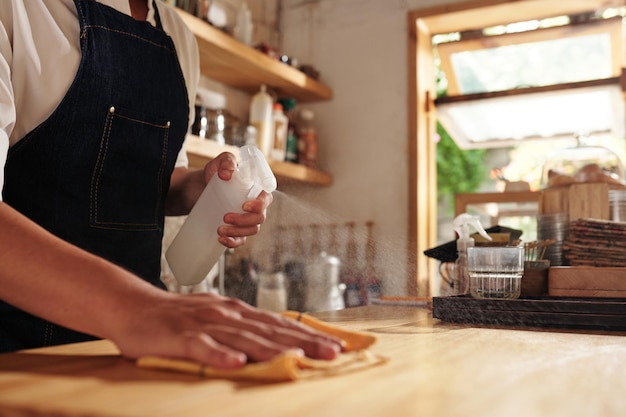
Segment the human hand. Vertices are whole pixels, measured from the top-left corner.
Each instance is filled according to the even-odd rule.
[[[223,152],[207,163],[204,168],[204,183],[207,185],[211,178],[216,174],[223,180],[227,181],[231,179],[232,175],[237,169],[237,161],[235,155],[229,152]]]
[[[134,359],[147,355],[186,359],[218,368],[238,368],[249,362],[266,361],[287,350],[294,350],[313,359],[334,359],[343,348],[343,342],[334,337],[320,333],[301,323],[277,314],[257,309],[241,301],[209,293],[185,295],[163,292],[158,303],[153,300],[130,320],[126,320],[121,333],[117,338],[112,338],[124,356]]]
[[[247,201],[243,204],[242,209],[243,213],[226,213],[223,219],[225,224],[218,228],[218,241],[223,245],[230,248],[235,248],[244,244],[247,236],[251,236],[257,234],[265,220],[267,207],[273,202],[273,194],[262,191],[256,199]],[[212,176],[217,174],[219,178],[226,181],[230,180],[236,169],[236,160],[234,155],[228,152],[224,152],[207,164],[204,171],[206,183],[210,180]]]

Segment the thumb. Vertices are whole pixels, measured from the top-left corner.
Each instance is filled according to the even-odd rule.
[[[229,180],[236,169],[237,165],[235,156],[231,153],[227,152],[223,152],[205,166],[205,182],[208,182],[216,173],[223,180]]]

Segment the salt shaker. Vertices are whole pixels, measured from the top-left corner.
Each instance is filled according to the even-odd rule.
[[[256,303],[258,308],[276,312],[286,311],[287,307],[287,291],[286,291],[284,274],[281,272],[274,272],[268,273],[264,272],[259,274],[257,297]]]

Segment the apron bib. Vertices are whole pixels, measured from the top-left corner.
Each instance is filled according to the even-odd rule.
[[[154,285],[164,288],[160,280],[160,262],[163,231],[165,198],[169,188],[170,177],[188,127],[188,95],[173,42],[163,30],[154,0],[156,27],[147,22],[141,22],[93,0],[75,0],[80,27],[81,60],[74,81],[62,101],[50,117],[11,148],[7,159],[3,198],[5,202],[60,238],[126,268]],[[88,340],[94,338],[55,325],[0,302],[0,351],[4,351]]]

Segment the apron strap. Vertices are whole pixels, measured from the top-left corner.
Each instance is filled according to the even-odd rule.
[[[158,8],[156,2],[157,4],[156,0],[152,0],[154,12],[154,17],[156,25],[156,27],[162,30],[163,30],[163,26],[162,25]]]

